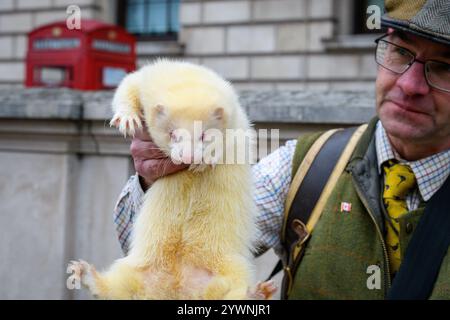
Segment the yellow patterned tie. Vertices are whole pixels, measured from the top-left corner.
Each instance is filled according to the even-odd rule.
[[[389,217],[386,221],[386,231],[387,229],[386,239],[390,261],[391,273],[394,275],[399,269],[401,262],[401,254],[399,240],[399,234],[400,226],[398,222],[398,218],[405,213],[408,212],[406,201],[406,196],[414,187],[416,183],[415,175],[409,166],[396,163],[395,161],[389,160],[387,164],[384,165],[385,177],[385,185],[383,195],[383,200]]]

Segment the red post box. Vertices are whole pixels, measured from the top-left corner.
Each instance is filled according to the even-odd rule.
[[[128,73],[136,69],[135,38],[121,27],[93,20],[81,20],[81,29],[68,29],[65,21],[57,22],[42,26],[30,32],[28,36],[28,50],[26,60],[26,77],[25,86],[30,87],[66,87],[84,90],[95,90],[113,88],[117,86],[122,78]]]

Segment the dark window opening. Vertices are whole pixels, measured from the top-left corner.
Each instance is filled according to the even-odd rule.
[[[122,26],[129,32],[141,40],[176,40],[179,30],[179,8],[180,0],[118,0],[118,23]]]

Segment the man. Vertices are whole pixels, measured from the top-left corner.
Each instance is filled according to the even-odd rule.
[[[443,0],[417,0],[409,1],[387,0],[383,26],[390,28],[386,35],[377,40],[376,61],[379,65],[376,83],[376,109],[378,118],[372,120],[360,140],[325,207],[305,250],[293,280],[289,297],[296,299],[385,299],[404,259],[407,247],[430,200],[443,185],[450,175],[450,19],[450,2]],[[302,154],[309,136],[290,142],[253,166],[255,182],[255,201],[259,210],[258,223],[259,231],[258,244],[262,252],[272,247],[280,255],[286,254],[280,243],[280,232],[283,222],[284,205],[291,181],[292,160],[296,148]],[[158,178],[185,168],[170,163],[145,134],[138,134],[130,145],[137,173],[130,179],[122,193],[115,212],[115,220],[123,250],[127,251],[132,223],[141,203],[143,192]],[[450,256],[447,252],[438,269],[438,274],[428,298],[450,299]],[[368,270],[379,270],[380,282],[372,287],[368,285]],[[352,204],[346,211],[338,210],[341,203]]]

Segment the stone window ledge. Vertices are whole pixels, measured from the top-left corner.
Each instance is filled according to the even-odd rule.
[[[157,41],[143,40],[139,40],[136,44],[136,51],[138,56],[153,55],[181,55],[184,51],[185,45],[175,40],[167,41]]]
[[[323,43],[327,51],[373,51],[375,47],[375,43],[374,40],[379,37],[381,33],[373,34],[349,35],[340,35],[335,37],[331,39],[324,40]]]
[[[366,122],[375,115],[375,96],[373,91],[331,91],[240,91],[240,101],[252,122],[314,124],[354,124]],[[0,119],[46,119],[99,121],[104,122],[112,117],[111,102],[113,95],[113,91],[80,91],[65,89],[0,89]]]

